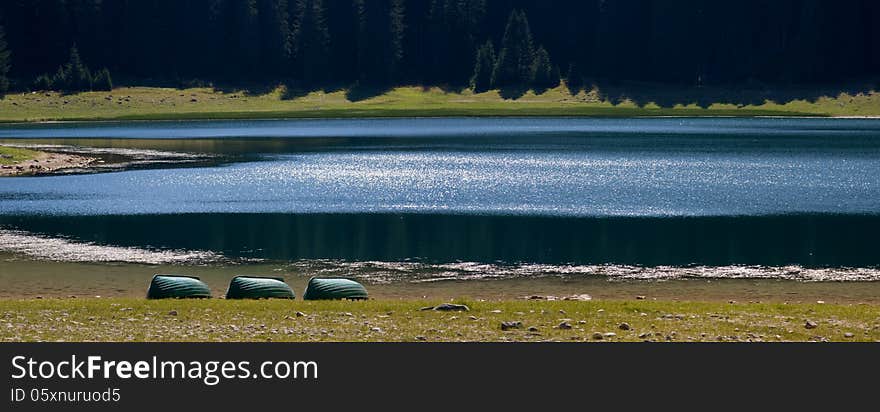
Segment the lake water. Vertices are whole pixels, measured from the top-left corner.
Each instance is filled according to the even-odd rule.
[[[400,280],[548,276],[595,276],[650,279],[685,277],[879,281],[876,241],[880,228],[880,121],[849,119],[689,119],[466,118],[446,119],[289,120],[10,125],[0,126],[0,144],[69,146],[105,152],[158,151],[183,161],[119,172],[0,179],[0,253],[35,260],[148,264],[218,265],[272,262],[291,271],[328,273]],[[185,159],[208,159],[208,163],[186,163]]]

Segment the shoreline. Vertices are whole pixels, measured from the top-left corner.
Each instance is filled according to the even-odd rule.
[[[495,114],[487,114],[485,115],[475,115],[393,116],[309,117],[250,117],[240,118],[236,117],[184,118],[123,119],[111,118],[47,120],[27,121],[8,121],[0,120],[0,126],[15,126],[69,124],[81,123],[90,124],[138,123],[183,122],[230,121],[273,121],[296,120],[355,120],[408,119],[471,119],[497,118],[506,119],[552,118],[619,119],[623,118],[642,119],[839,119],[862,120],[880,120],[880,115],[851,116],[843,115],[783,115],[719,115],[715,114],[701,115],[624,115],[618,116],[549,114],[545,115]]]
[[[880,305],[880,281],[808,281],[773,278],[744,278],[618,279],[600,276],[528,276],[488,279],[452,279],[428,281],[391,281],[348,273],[367,287],[371,297],[388,300],[447,299],[454,297],[494,300],[519,300],[532,296],[563,296],[587,294],[598,300],[628,300],[642,295],[646,301],[691,300],[724,303],[731,301],[788,304],[824,302],[831,304],[865,304]],[[270,264],[221,264],[202,266],[173,265],[80,263],[33,260],[18,255],[0,252],[0,273],[4,273],[1,283],[5,285],[0,294],[0,299],[67,298],[71,297],[134,298],[144,297],[153,274],[171,273],[201,277],[217,297],[221,296],[234,276],[246,273],[282,277],[299,295],[304,290],[310,277],[322,273],[319,268],[299,269]]]
[[[36,150],[36,155],[32,158],[8,164],[0,165],[0,177],[13,177],[36,176],[63,174],[66,170],[75,169],[87,169],[97,161],[97,158],[49,151]]]

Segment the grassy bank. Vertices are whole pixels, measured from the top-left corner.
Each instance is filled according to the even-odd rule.
[[[374,300],[362,302],[314,301],[227,301],[218,299],[199,301],[124,299],[34,299],[30,300],[0,300],[0,341],[426,341],[646,341],[679,342],[702,341],[880,341],[880,308],[873,305],[783,304],[686,302],[635,300],[591,301],[459,301],[471,307],[469,312],[424,311],[419,308],[440,303],[408,300]],[[521,322],[521,327],[502,331],[501,322]]]
[[[15,164],[33,159],[38,156],[41,152],[25,149],[9,147],[0,145],[0,165],[10,165]]]
[[[880,93],[863,89],[815,91],[750,92],[717,89],[693,89],[645,88],[633,93],[626,89],[570,93],[567,88],[561,86],[538,94],[529,91],[514,98],[503,96],[497,91],[475,94],[468,90],[449,92],[436,88],[406,87],[370,92],[343,90],[328,92],[319,91],[291,96],[283,87],[259,93],[201,88],[185,89],[133,87],[116,89],[111,92],[91,92],[68,95],[45,93],[10,94],[0,101],[0,122],[23,122],[65,120],[149,120],[202,119],[301,118],[318,118],[440,116],[874,116],[880,115]]]

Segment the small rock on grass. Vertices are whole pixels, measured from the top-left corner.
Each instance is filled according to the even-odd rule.
[[[814,329],[818,327],[818,323],[815,322],[810,320],[807,320],[804,325],[805,328],[808,329]]]
[[[847,338],[853,338],[855,334],[848,332],[844,334],[844,337]]]
[[[501,322],[501,330],[504,331],[512,329],[518,329],[522,328],[523,325],[521,321],[504,321],[506,322]]]
[[[587,294],[575,294],[577,295],[573,295],[567,296],[562,298],[562,300],[571,301],[591,301],[592,299],[591,295]]]
[[[636,298],[638,300],[645,300],[646,298],[646,296],[644,295],[637,295]]]
[[[624,322],[617,327],[621,330],[627,331],[631,329],[631,327],[628,323]]]
[[[592,339],[595,340],[602,340],[604,339],[604,335],[603,334],[599,332],[596,332],[592,334]]]
[[[529,327],[528,330],[530,332],[537,332],[540,330],[536,327],[532,326],[533,327]]]
[[[617,336],[616,333],[610,332],[606,333],[605,332],[603,336],[606,338],[613,338]]]
[[[562,321],[557,327],[558,329],[565,330],[572,329],[572,326],[566,321]]]
[[[178,316],[178,311],[176,310],[172,310],[168,312],[168,315],[171,316]]]
[[[306,314],[300,311],[297,311],[295,314],[296,317],[305,317],[306,315]]]
[[[443,304],[433,307],[433,310],[438,311],[471,311],[467,305],[458,304],[444,303]]]

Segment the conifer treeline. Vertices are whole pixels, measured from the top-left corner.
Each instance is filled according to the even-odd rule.
[[[1,25],[0,28],[0,93],[4,93],[9,87],[9,82],[7,77],[9,69],[9,64],[11,53],[8,49],[5,39],[5,34]]]
[[[825,82],[880,75],[880,2],[873,0],[749,0],[727,1],[693,0],[173,0],[5,0],[0,3],[0,26],[5,27],[6,52],[0,30],[0,84],[2,88],[6,65],[11,61],[10,77],[26,88],[42,73],[51,76],[71,59],[71,48],[76,45],[83,62],[129,79],[197,79],[212,81],[291,81],[306,87],[359,83],[368,84],[474,85],[479,90],[524,83],[537,87],[553,87],[561,76],[576,85],[588,79],[648,81],[681,84],[733,84],[752,81],[796,83]]]

